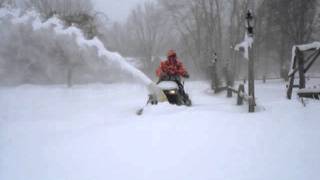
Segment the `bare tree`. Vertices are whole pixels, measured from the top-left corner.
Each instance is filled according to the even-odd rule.
[[[154,69],[153,57],[158,54],[159,54],[159,50],[163,41],[167,31],[165,27],[166,22],[161,13],[154,2],[148,1],[142,5],[138,5],[135,9],[133,9],[128,19],[129,32],[132,32],[132,37],[135,42],[138,53],[142,55],[144,60],[144,67],[147,72]]]
[[[38,9],[41,13],[47,17],[51,17],[54,14],[58,14],[62,16],[68,16],[78,14],[88,14],[92,11],[93,7],[91,1],[89,0],[26,0],[27,3],[29,7],[34,7]]]
[[[243,69],[244,72],[246,65],[246,61],[239,61],[241,56],[234,52],[232,47],[237,43],[241,41],[245,32],[245,19],[246,13],[249,8],[253,8],[256,22],[255,29],[255,41],[254,56],[257,63],[255,68],[261,68],[263,71],[256,70],[257,73],[265,74],[267,71],[266,65],[274,67],[269,69],[273,70],[279,67],[281,74],[285,74],[284,68],[290,51],[289,47],[293,44],[298,43],[303,43],[310,40],[312,36],[316,36],[318,32],[314,32],[316,19],[314,4],[316,0],[305,1],[297,0],[204,0],[158,0],[155,2],[148,2],[139,6],[134,9],[128,19],[127,24],[115,24],[110,30],[112,36],[108,41],[109,46],[129,56],[137,56],[143,57],[146,69],[152,68],[152,56],[157,55],[162,47],[173,48],[177,49],[187,65],[192,66],[195,72],[203,73],[208,67],[209,61],[215,53],[219,56],[218,72],[227,64],[237,78]]]
[[[183,40],[181,46],[185,46],[185,48],[189,54],[194,66],[198,71],[203,72],[203,70],[207,68],[209,61],[214,55],[214,54],[218,54],[220,59],[224,59],[224,55],[223,46],[227,43],[223,43],[225,35],[223,34],[225,24],[223,22],[224,10],[225,2],[220,0],[180,0],[176,1],[164,0],[159,0],[160,3],[166,10],[170,15],[174,25],[180,34],[181,39]],[[220,66],[222,64],[220,60],[219,62]]]
[[[0,0],[0,7],[1,7],[6,4],[10,5],[14,5],[15,4],[15,0]]]
[[[229,48],[227,47],[229,50],[229,56],[228,58],[232,60],[230,64],[233,74],[234,77],[239,76],[240,72],[240,68],[242,63],[239,60],[239,55],[235,52],[233,48],[236,44],[240,42],[244,36],[245,31],[244,26],[245,15],[248,8],[248,1],[246,0],[238,1],[240,0],[231,0],[230,3],[231,9],[229,17],[230,21],[229,30],[229,36],[228,34],[229,40]]]
[[[262,11],[264,11],[265,16],[261,19],[265,21],[265,29],[259,34],[266,39],[270,49],[275,48],[279,56],[279,61],[280,76],[286,79],[287,75],[288,67],[288,61],[291,51],[291,47],[295,44],[300,44],[305,43],[311,40],[313,33],[315,29],[316,17],[316,10],[317,12],[316,5],[317,1],[315,0],[304,1],[298,0],[264,0],[260,7]],[[267,39],[272,40],[272,43]]]

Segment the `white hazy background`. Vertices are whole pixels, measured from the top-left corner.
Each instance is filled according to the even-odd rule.
[[[111,21],[117,21],[124,22],[129,14],[131,9],[138,4],[144,2],[143,0],[92,0],[95,9],[106,14],[107,14]]]

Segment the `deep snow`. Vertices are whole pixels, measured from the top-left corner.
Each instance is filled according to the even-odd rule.
[[[194,103],[193,107],[178,107],[165,104],[146,108],[144,116],[136,116],[135,111],[146,102],[145,88],[131,84],[121,84],[78,86],[71,89],[61,86],[47,86],[43,87],[27,85],[15,88],[9,87],[0,87],[0,180],[142,180],[175,180],[179,179],[188,180],[280,180],[286,179],[295,180],[318,180],[320,176],[320,139],[319,102],[309,100],[306,108],[296,99],[290,101],[285,98],[285,83],[278,81],[270,81],[266,84],[257,83],[258,113],[248,114],[246,106],[235,106],[236,98],[226,99],[225,94],[211,95],[208,82],[187,82],[187,88]]]

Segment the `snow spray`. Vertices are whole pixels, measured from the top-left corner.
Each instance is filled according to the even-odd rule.
[[[148,77],[141,71],[126,61],[120,54],[116,52],[112,52],[107,50],[102,42],[97,36],[92,39],[86,39],[81,29],[78,28],[72,25],[72,26],[65,28],[62,21],[57,17],[59,16],[54,16],[47,20],[43,22],[39,13],[34,10],[27,11],[26,13],[23,13],[18,9],[7,7],[4,8],[0,9],[0,23],[2,18],[10,19],[13,24],[26,24],[31,23],[34,31],[45,29],[50,29],[52,28],[55,33],[59,35],[67,35],[74,36],[79,47],[92,47],[96,48],[98,53],[99,57],[105,57],[104,60],[114,62],[120,65],[121,69],[131,74],[135,79],[139,80],[142,84],[146,86],[150,94],[155,95],[160,103],[167,100],[161,89]]]

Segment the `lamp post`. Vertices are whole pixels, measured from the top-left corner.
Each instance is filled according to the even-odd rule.
[[[248,74],[248,91],[250,99],[249,100],[249,112],[254,112],[255,110],[256,103],[255,102],[255,95],[254,76],[254,56],[253,45],[248,49],[249,53],[249,57]],[[254,19],[251,11],[249,9],[246,15],[246,20],[247,36],[253,38],[254,34]]]

